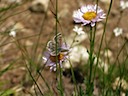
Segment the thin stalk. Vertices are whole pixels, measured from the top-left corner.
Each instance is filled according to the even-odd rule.
[[[99,58],[102,45],[104,37],[106,30],[107,23],[108,19],[111,9],[113,1],[114,0],[111,0],[109,7],[108,13],[107,14],[105,23],[103,32],[100,44],[99,51],[98,52],[96,65],[94,71],[94,76],[93,80],[95,78],[96,70],[96,68],[99,62]]]
[[[92,75],[92,71],[94,62],[94,58],[93,54],[94,50],[94,44],[95,38],[96,26],[94,32],[92,31],[92,27],[90,25],[90,46],[89,59],[90,68],[89,77],[89,84],[88,88],[90,89],[88,90],[89,94],[88,92],[89,96],[92,96],[93,90],[93,86]]]
[[[39,87],[37,83],[33,77],[30,70],[29,69],[27,65],[26,66],[26,67],[32,79],[40,92],[42,96],[44,96],[44,95]]]
[[[34,91],[36,96],[38,96],[38,94],[36,90],[36,86],[35,88],[36,85],[34,83]]]
[[[125,11],[121,10],[120,13],[120,17],[119,17],[115,27],[118,27],[122,19],[123,13]],[[113,39],[114,35],[115,34],[112,34],[108,42],[107,44],[106,42],[106,45],[110,44],[112,39]],[[108,45],[108,47],[109,47],[109,46]]]
[[[27,36],[20,38],[16,39],[19,41],[25,39],[32,38],[39,35],[40,34],[35,34],[33,35]],[[14,40],[11,41],[0,45],[0,47],[2,47],[8,44],[13,43],[16,41]]]
[[[121,65],[119,61],[119,60],[118,58],[119,65],[120,77],[120,81],[123,77],[125,72],[125,66],[128,56],[128,54],[127,54],[125,59],[124,60],[122,64],[123,64],[122,67],[122,71],[121,69]],[[122,83],[120,83],[119,90],[121,90]],[[122,50],[123,52],[124,55],[124,50]],[[123,56],[123,58],[124,58],[124,57]]]
[[[62,96],[64,96],[64,93],[63,90],[64,92],[63,87],[62,81],[63,83],[62,78],[62,71],[60,63],[59,66],[59,71],[58,69],[57,64],[61,62],[58,62],[58,42],[57,37],[55,41],[56,41],[56,70],[57,68],[56,79],[58,76],[57,72],[58,73],[59,72],[59,82],[58,80],[60,94]],[[56,19],[55,17],[56,21],[56,27],[55,36],[57,36],[58,30],[58,0],[56,0],[56,17],[55,15]]]
[[[93,37],[91,37],[92,39],[91,43],[92,41],[92,56],[94,51],[95,39],[96,30],[97,26],[96,28],[97,23],[95,23],[94,31],[93,34],[91,33]],[[98,6],[98,0],[96,0],[96,5]],[[91,63],[95,62],[94,61],[94,57],[92,57],[93,62]],[[97,12],[98,7],[96,9],[96,14]],[[92,29],[91,30],[92,32]],[[93,65],[94,64],[92,64],[92,65]]]
[[[18,12],[14,14],[8,16],[0,20],[0,22],[1,22],[9,18],[18,14],[20,14],[26,11],[28,11],[28,9],[26,9],[20,12]]]
[[[64,96],[64,91],[62,81],[63,83],[62,77],[63,73],[62,75],[62,69],[60,63],[59,65],[59,79],[58,84],[59,82],[59,86],[60,90],[59,88],[60,94],[62,96]]]
[[[77,32],[76,35],[75,35],[70,47],[71,49],[73,47],[73,43],[74,43],[77,36]]]
[[[114,63],[110,71],[109,70],[110,77],[112,73],[115,67],[114,67],[118,59],[118,58],[120,55],[127,42],[128,41],[126,41],[121,48],[118,53]]]
[[[99,0],[96,0],[96,3],[98,7],[98,4]],[[97,10],[96,9],[96,11],[97,11]]]
[[[39,44],[42,33],[42,31],[44,27],[47,16],[47,12],[46,12],[44,17],[42,21],[41,27],[39,33],[39,35],[36,42],[37,42],[35,45],[34,52],[32,58],[33,58],[33,62],[34,62],[36,55]],[[50,6],[48,6],[47,11],[49,7]],[[49,4],[48,3],[48,5],[49,5]]]
[[[117,62],[118,58],[120,55],[124,47],[125,47],[126,44],[128,42],[126,41],[121,48],[119,51],[116,58],[115,61],[112,66],[110,71],[109,71],[108,76],[110,79],[114,70],[116,62]],[[107,94],[108,91],[109,90],[109,87],[106,93]],[[126,58],[127,59],[127,57]],[[110,82],[110,81],[109,81]],[[110,84],[110,83],[109,83]],[[106,95],[105,96],[106,96]]]
[[[123,67],[123,71],[121,75],[123,77],[122,75],[125,73],[126,64],[128,59],[128,53],[124,61]]]
[[[71,71],[73,82],[75,85],[75,96],[79,95],[78,94],[77,95],[78,91],[76,80],[75,78],[76,78],[74,74],[73,68],[70,60],[69,61],[71,69]]]
[[[16,44],[19,49],[20,49],[24,60],[27,58],[28,62],[30,59],[28,55],[27,56],[27,51],[23,48],[21,47],[19,41],[17,39]],[[25,61],[24,61],[26,65],[26,69],[27,68],[29,73],[31,77],[38,89],[42,96],[44,96],[36,81],[32,75],[30,70],[27,65]],[[36,93],[36,89],[35,92]],[[38,95],[36,95],[36,96],[37,96]]]
[[[50,87],[45,79],[39,71],[38,72],[38,73],[41,77],[45,83],[45,84],[47,87],[50,93],[53,94]]]
[[[89,82],[90,83],[91,82],[92,72],[93,58],[92,60],[93,56],[93,49],[94,45],[93,40],[92,36],[93,38],[92,33],[92,27],[90,25],[90,46],[89,59],[90,69]]]

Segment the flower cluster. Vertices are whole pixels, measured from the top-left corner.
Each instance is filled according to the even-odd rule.
[[[85,32],[84,32],[82,27],[74,26],[73,31],[77,33],[79,35],[85,34]]]
[[[9,36],[16,37],[16,31],[15,30],[11,30],[9,33]]]
[[[127,8],[128,8],[128,1],[125,2],[124,0],[120,0],[120,6],[122,10],[123,10]]]
[[[50,70],[56,71],[57,67],[58,64],[62,69],[62,63],[68,58],[69,48],[69,47],[66,43],[62,42],[62,38],[60,33],[58,34],[56,34],[58,35],[54,37],[53,41],[49,41],[47,44],[47,51],[45,52],[44,53],[43,59],[45,64],[50,67]],[[57,37],[57,43],[55,40]],[[57,44],[57,49],[56,47]]]
[[[116,27],[113,31],[116,37],[117,37],[123,33],[123,29],[118,27]]]
[[[95,23],[101,21],[103,21],[101,20],[105,18],[105,15],[103,11],[99,6],[95,5],[84,5],[86,6],[82,6],[81,8],[76,11],[74,11],[73,16],[75,22],[78,23],[83,23],[83,25],[91,24],[92,27],[95,26]]]

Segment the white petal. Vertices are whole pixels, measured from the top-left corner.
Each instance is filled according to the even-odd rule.
[[[12,30],[9,34],[10,36],[15,37],[16,37],[16,31]]]
[[[89,10],[84,6],[81,7],[81,12],[85,13],[86,12]]]
[[[91,26],[94,27],[95,26],[95,22],[91,22]]]
[[[118,27],[113,30],[113,31],[116,37],[122,34],[123,33],[123,29],[122,28],[118,28]]]

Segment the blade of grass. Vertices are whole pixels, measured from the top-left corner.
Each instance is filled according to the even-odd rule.
[[[48,83],[47,82],[40,72],[38,70],[38,74],[41,76],[42,80],[46,83],[45,84],[47,87],[50,93],[53,94]],[[52,96],[52,95],[51,94],[51,96]]]
[[[30,70],[26,64],[26,67],[31,77],[38,89],[42,96],[44,96],[44,95],[41,90],[39,86],[32,75]]]
[[[96,67],[98,66],[100,54],[103,41],[106,30],[106,28],[108,20],[109,15],[112,7],[113,1],[114,0],[111,0],[110,3],[108,11],[106,18],[106,19],[103,32],[101,40],[99,49],[97,57],[96,65],[94,71],[94,75],[93,82],[95,77],[96,71]]]

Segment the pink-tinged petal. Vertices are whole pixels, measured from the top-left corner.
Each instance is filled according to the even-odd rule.
[[[49,54],[52,52],[47,51],[45,52],[44,53],[43,60],[45,61],[44,64],[49,67],[50,67],[51,72],[52,70],[55,71],[56,71],[56,63],[54,59],[54,57],[50,57],[53,55]],[[58,65],[59,63],[61,67],[62,65],[62,64],[66,59],[66,55],[67,57],[68,53],[70,50],[69,51],[70,47],[65,43],[62,43],[61,47],[60,45],[61,51],[60,51],[59,55],[56,55],[58,56],[61,54],[63,54],[63,58],[62,59],[58,59]],[[59,58],[60,58],[61,57],[59,57]]]
[[[88,20],[85,21],[84,19],[83,24],[84,25],[86,25],[90,23],[92,21],[86,21]]]
[[[51,56],[50,55],[49,51],[45,51],[44,53],[44,57],[46,57],[47,59]]]
[[[73,14],[74,21],[77,23],[81,23],[81,21],[83,17],[81,16],[84,14],[80,12],[80,10],[76,11],[74,11]]]

